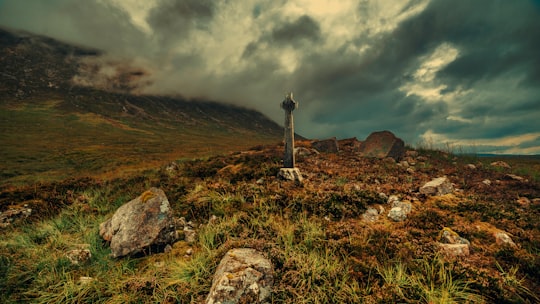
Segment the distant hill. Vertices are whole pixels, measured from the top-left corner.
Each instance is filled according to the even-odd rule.
[[[0,29],[0,147],[0,187],[11,183],[28,182],[88,175],[98,175],[112,176],[161,164],[180,158],[212,155],[229,151],[238,151],[252,146],[278,142],[282,135],[282,128],[259,112],[244,108],[203,100],[189,100],[182,98],[130,94],[132,78],[142,78],[145,72],[127,67],[119,70],[105,79],[95,79],[100,73],[92,73],[92,67],[87,64],[86,59],[101,55],[100,51],[66,44],[50,38]],[[91,77],[94,82],[104,84],[98,88],[79,84]],[[79,75],[82,70],[87,71],[84,76]]]

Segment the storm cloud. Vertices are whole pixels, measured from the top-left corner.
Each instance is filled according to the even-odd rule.
[[[295,112],[296,130],[304,136],[315,138],[355,136],[362,139],[373,131],[389,129],[412,145],[422,142],[454,146],[481,152],[540,154],[540,6],[537,1],[526,0],[504,1],[483,0],[469,1],[433,0],[347,0],[338,2],[327,0],[254,1],[164,0],[94,0],[74,2],[69,0],[0,0],[0,26],[34,32],[73,43],[102,49],[108,59],[126,60],[148,71],[148,80],[139,92],[154,94],[173,94],[237,104],[259,110],[279,123],[284,115],[278,105],[288,91],[293,91],[301,106]]]

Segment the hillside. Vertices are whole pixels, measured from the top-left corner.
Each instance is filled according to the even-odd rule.
[[[26,210],[0,231],[0,288],[5,291],[0,297],[5,302],[70,303],[93,302],[120,303],[201,303],[208,293],[217,264],[228,249],[245,247],[259,249],[273,263],[272,303],[538,303],[540,295],[540,188],[538,159],[504,159],[512,165],[507,166],[492,159],[458,157],[444,152],[424,150],[413,152],[403,161],[359,157],[354,151],[346,151],[299,156],[297,164],[305,178],[303,185],[277,179],[283,146],[266,146],[200,160],[183,160],[129,179],[119,179],[106,182],[91,179],[75,180],[5,191],[0,200],[1,212],[14,209]],[[169,251],[128,258],[111,258],[109,245],[98,236],[99,225],[121,205],[138,196],[151,187],[157,187],[165,192],[180,223],[177,228],[181,236]],[[446,176],[454,187],[445,195],[424,194],[418,190],[431,179]],[[393,221],[388,215],[396,200],[411,205],[411,212],[401,221]],[[92,256],[85,263],[73,264],[67,257],[69,251],[87,247]],[[444,252],[442,243],[448,243],[449,236],[468,244],[466,252]],[[185,237],[187,221],[197,235],[192,241]],[[297,143],[309,150],[309,142]]]
[[[81,78],[95,80],[102,75],[92,70],[85,59],[100,55],[99,51],[68,45],[49,38],[0,30],[0,124],[1,140],[0,186],[60,179],[76,176],[112,176],[155,166],[184,157],[207,156],[229,151],[241,150],[255,145],[278,142],[282,135],[281,127],[257,111],[203,100],[187,100],[180,97],[147,96],[130,94],[135,79],[143,76],[145,72],[127,67],[119,68],[96,86],[81,86]]]

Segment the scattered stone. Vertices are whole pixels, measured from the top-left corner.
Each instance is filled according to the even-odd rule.
[[[488,179],[486,179],[482,181],[482,183],[488,186],[489,186],[493,183]]]
[[[171,173],[179,170],[179,167],[177,163],[175,162],[171,162],[165,166],[165,171],[169,173]]]
[[[335,137],[332,138],[313,142],[311,144],[313,148],[320,152],[329,153],[335,153],[339,152],[339,148],[338,143]]]
[[[195,230],[193,230],[193,228],[188,226],[184,226],[184,231],[183,229],[184,235],[184,239],[187,243],[191,244],[195,242],[196,240],[197,234]]]
[[[453,257],[468,256],[470,253],[470,246],[467,244],[448,244],[438,243],[438,245],[442,254],[448,257]]]
[[[409,162],[405,160],[401,161],[397,164],[400,166],[406,168],[410,167]]]
[[[405,154],[405,150],[404,143],[401,139],[396,137],[392,132],[388,131],[372,132],[362,144],[359,150],[359,155],[366,157],[374,157],[382,159],[387,157],[391,157],[397,160],[402,158]]]
[[[295,155],[300,156],[304,156],[318,155],[319,153],[320,152],[314,149],[310,149],[303,147],[298,147],[294,149],[294,151]]]
[[[382,199],[388,201],[388,197],[385,193],[381,192],[377,195]]]
[[[525,182],[528,181],[524,178],[523,177],[512,174],[506,174],[505,177],[506,179],[513,180],[521,182]]]
[[[392,205],[395,202],[399,202],[399,197],[395,195],[392,195],[388,198],[387,203]]]
[[[191,256],[193,254],[193,250],[194,249],[190,248],[186,250],[186,255]]]
[[[356,152],[360,149],[362,142],[357,139],[356,137],[351,137],[353,138],[350,138],[338,140],[338,147],[341,149],[349,151]]]
[[[32,214],[32,209],[27,207],[29,205],[25,205],[21,207],[13,207],[3,212],[0,212],[0,228],[5,228],[9,226],[16,221],[23,220],[25,219]]]
[[[468,169],[475,170],[476,168],[477,167],[473,164],[468,164],[464,167]]]
[[[91,258],[91,254],[90,250],[86,249],[76,249],[66,252],[66,256],[70,261],[73,265],[77,265],[82,264],[90,260]]]
[[[260,185],[264,183],[265,179],[264,178],[260,178],[256,181],[257,182],[255,183]]]
[[[168,200],[164,192],[157,188],[152,188],[135,199],[121,206],[115,213],[112,218],[100,224],[99,234],[105,240],[110,242],[113,257],[120,257],[139,253],[152,246],[164,247],[165,245],[173,243],[177,238],[173,213]]]
[[[408,214],[411,212],[412,208],[412,204],[409,202],[403,202],[395,199],[398,197],[393,195],[389,197],[389,202],[391,202],[392,207],[389,212],[387,216],[396,222],[400,222],[406,219]]]
[[[301,183],[303,182],[303,178],[298,168],[280,168],[280,170],[278,174],[278,177],[284,180],[293,181],[298,182],[296,183]]]
[[[395,207],[397,207],[402,208],[403,212],[407,213],[406,214],[410,213],[412,209],[412,205],[410,202],[406,201],[394,201],[392,204],[393,209]]]
[[[388,214],[388,217],[392,219],[392,220],[396,222],[400,222],[406,219],[407,215],[406,214],[401,207],[395,207],[391,208]]]
[[[185,227],[187,223],[185,218],[183,217],[177,218],[179,217],[175,217],[174,220],[175,225],[178,229],[179,228],[183,229],[184,225]]]
[[[417,151],[413,150],[409,150],[407,151],[406,152],[406,156],[414,158],[418,157],[418,155],[419,155]]]
[[[494,167],[498,167],[510,169],[512,167],[509,164],[503,161],[494,161],[496,162],[492,162],[490,165]]]
[[[517,248],[517,246],[513,241],[509,235],[505,232],[501,231],[494,233],[495,241],[496,239],[496,244],[500,246],[509,246],[513,248]]]
[[[450,182],[447,177],[440,177],[435,179],[434,179],[429,182],[425,184],[419,189],[420,193],[428,195],[434,195],[438,196],[450,193],[452,193],[454,190],[453,186]]]
[[[444,227],[439,234],[439,241],[446,244],[465,244],[470,245],[470,242],[466,239],[462,237],[457,233],[450,228],[446,227]]]
[[[415,159],[417,159],[417,161],[421,162],[425,162],[429,159],[425,156],[419,156]]]
[[[408,165],[410,166],[414,166],[416,165],[416,161],[412,158],[411,157],[407,157],[403,160],[407,161]]]
[[[212,282],[212,286],[206,300],[205,304],[230,303],[266,303],[270,301],[271,290],[273,283],[273,268],[271,262],[254,249],[248,248],[237,248],[229,251],[221,261],[217,268]]]
[[[415,169],[411,167],[410,167],[406,169],[406,172],[410,174],[414,174],[415,173]]]
[[[374,222],[378,220],[379,218],[379,214],[378,210],[372,207],[369,207],[366,211],[366,212],[362,214],[362,217],[365,221],[370,222]]]

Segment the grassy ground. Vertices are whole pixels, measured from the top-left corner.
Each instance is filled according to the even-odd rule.
[[[223,123],[215,122],[205,116],[188,112],[190,119],[173,116],[182,114],[183,109],[176,109],[173,100],[165,108],[164,101],[157,98],[129,97],[135,100],[128,101],[121,96],[105,95],[111,101],[83,100],[53,94],[31,98],[25,101],[4,99],[0,103],[0,144],[2,148],[0,152],[0,187],[33,183],[59,181],[67,178],[91,176],[103,178],[108,178],[156,167],[168,162],[186,157],[203,157],[231,151],[244,149],[262,143],[274,143],[279,141],[278,129],[265,132],[258,130],[250,130],[249,121],[246,120],[246,126],[235,126],[238,116],[243,114],[241,110],[231,110],[230,117],[227,117],[227,107],[222,106],[214,111],[223,111]],[[129,113],[122,110],[122,103],[137,109],[137,113]],[[191,111],[195,110],[179,101],[175,101]],[[216,112],[208,117],[221,117]],[[205,111],[213,110],[211,105],[206,107]],[[94,95],[107,93],[96,91]],[[133,105],[139,101],[140,106]]]
[[[0,302],[67,303],[190,303],[203,301],[210,287],[213,273],[220,260],[228,249],[242,247],[258,248],[271,259],[275,269],[272,303],[538,303],[540,289],[540,249],[539,202],[519,206],[514,200],[519,196],[531,199],[540,197],[538,182],[519,183],[505,178],[506,173],[489,167],[468,171],[463,166],[471,160],[436,152],[422,152],[427,161],[416,164],[412,174],[396,163],[360,158],[348,153],[330,154],[300,158],[297,164],[308,180],[301,186],[277,180],[275,176],[280,166],[281,147],[269,147],[198,160],[179,161],[177,171],[150,170],[139,176],[106,181],[88,179],[43,185],[39,188],[24,187],[4,192],[1,200],[27,204],[36,211],[32,216],[0,231]],[[198,233],[195,243],[176,242],[172,251],[134,258],[112,259],[108,245],[98,237],[98,226],[121,205],[151,187],[156,185],[165,191],[177,215],[194,222]],[[389,208],[378,192],[397,195],[413,203],[413,211],[405,222],[396,223],[383,216],[374,223],[363,221],[361,215],[369,206]],[[443,227],[449,227],[471,241],[471,253],[468,257],[448,258],[440,254],[435,244]],[[421,184],[438,175],[446,175],[463,191],[441,197],[432,198],[419,195],[416,191]],[[65,255],[68,250],[89,247],[93,258],[81,265],[72,265]],[[497,246],[490,229],[504,230],[511,235],[517,247]],[[483,187],[481,181],[487,178],[501,181],[490,188]],[[186,256],[187,248],[193,248],[194,254]],[[213,214],[218,219],[208,221]]]

